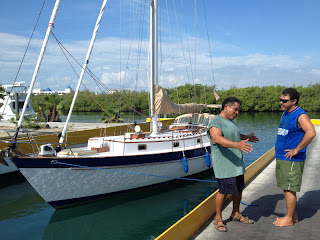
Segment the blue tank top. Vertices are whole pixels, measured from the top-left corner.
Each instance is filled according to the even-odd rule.
[[[296,161],[304,161],[306,158],[306,147],[299,151],[298,155],[293,156],[291,160],[285,157],[286,152],[285,149],[294,149],[301,141],[305,133],[304,133],[303,129],[298,126],[298,118],[303,114],[308,114],[304,110],[298,107],[291,112],[284,111],[278,128],[276,144],[275,145],[275,154],[276,158],[281,160]]]

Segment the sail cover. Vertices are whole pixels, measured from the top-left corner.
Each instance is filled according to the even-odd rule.
[[[155,94],[154,113],[157,114],[176,114],[193,113],[197,113],[204,109],[208,107],[206,104],[186,103],[188,104],[176,104],[170,101],[168,97],[164,92],[162,88],[158,85],[155,85],[154,88]]]

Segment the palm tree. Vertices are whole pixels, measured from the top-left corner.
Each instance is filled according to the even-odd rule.
[[[102,115],[100,120],[103,122],[101,123],[116,123],[123,122],[123,119],[120,118],[119,114],[112,109],[110,109],[106,111],[108,112],[103,114]]]
[[[34,109],[35,111],[39,112],[42,118],[49,122],[56,122],[60,121],[60,115],[65,113],[67,109],[65,107],[62,100],[62,97],[57,94],[49,94],[51,95],[34,96],[32,100],[33,106],[35,106]]]

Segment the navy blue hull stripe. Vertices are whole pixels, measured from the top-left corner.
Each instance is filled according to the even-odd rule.
[[[51,157],[13,157],[13,161],[18,168],[69,168],[69,166],[52,164],[51,161],[56,160],[67,163],[81,165],[91,167],[109,167],[118,166],[135,165],[153,163],[158,163],[169,162],[179,160],[183,158],[183,152],[169,152],[171,153],[166,153],[147,155],[129,156],[107,157],[98,157],[94,158],[86,157],[73,158]],[[205,148],[201,148],[185,151],[184,152],[186,158],[193,158],[197,157],[204,156],[206,152]],[[210,154],[210,147],[206,147],[207,150]]]

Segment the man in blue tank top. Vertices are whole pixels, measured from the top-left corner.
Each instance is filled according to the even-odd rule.
[[[278,129],[275,147],[276,163],[276,175],[277,185],[283,189],[287,207],[287,212],[286,216],[277,219],[273,224],[280,227],[293,225],[295,223],[299,221],[296,213],[296,201],[297,203],[296,192],[300,191],[302,180],[302,175],[304,166],[304,162],[306,158],[306,149],[308,145],[316,135],[315,130],[306,112],[298,106],[299,98],[299,94],[294,88],[287,88],[282,93],[280,100],[281,109],[284,110]]]
[[[244,175],[245,169],[243,157],[243,153],[251,152],[253,146],[247,142],[255,142],[260,140],[253,133],[246,135],[240,134],[239,128],[237,126],[233,121],[240,112],[241,102],[240,100],[234,97],[228,97],[223,101],[221,113],[212,120],[209,125],[208,135],[211,141],[211,159],[215,176],[218,182],[219,191],[216,197],[216,215],[213,223],[217,231],[223,232],[227,232],[227,227],[224,225],[222,217],[222,210],[225,200],[227,194],[232,194],[233,204],[233,210],[230,217],[231,220],[247,224],[252,224],[254,221],[241,215],[239,211],[239,207],[244,187]]]

